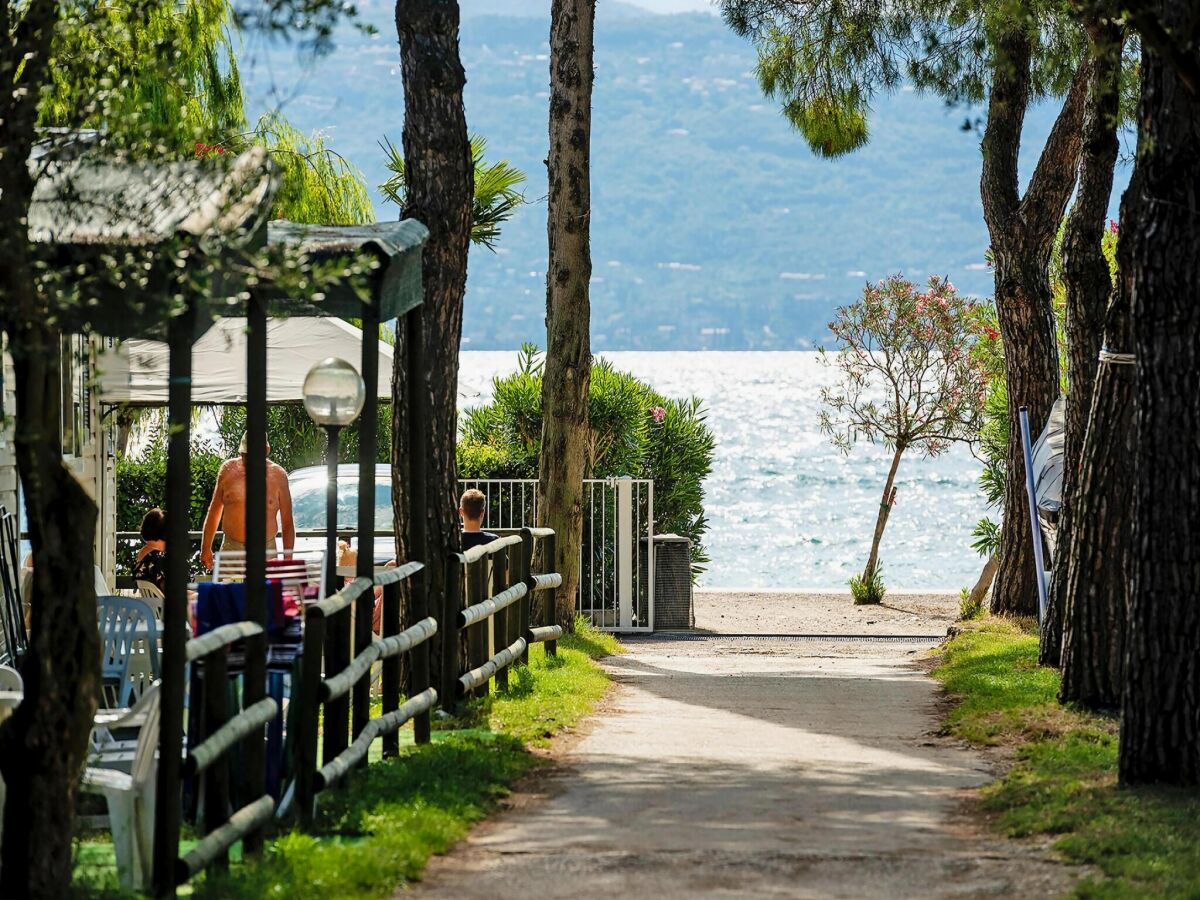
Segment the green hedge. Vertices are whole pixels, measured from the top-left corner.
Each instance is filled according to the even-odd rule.
[[[655,533],[676,533],[691,538],[694,572],[700,572],[708,558],[702,541],[708,526],[703,507],[703,479],[711,472],[714,441],[701,400],[694,398],[670,400],[631,374],[617,370],[609,361],[597,360],[592,365],[589,398],[590,437],[585,470],[591,478],[627,476],[654,480]],[[519,354],[516,372],[493,379],[493,402],[463,412],[457,452],[458,469],[460,478],[536,478],[541,432],[542,357],[536,347],[527,344]]]

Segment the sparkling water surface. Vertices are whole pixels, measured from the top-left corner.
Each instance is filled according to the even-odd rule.
[[[891,453],[861,442],[846,457],[819,432],[820,388],[835,377],[813,352],[634,352],[603,353],[619,368],[630,371],[669,397],[698,396],[704,401],[716,440],[713,471],[705,483],[705,506],[710,527],[705,542],[712,560],[698,585],[703,588],[840,589],[865,563]],[[983,562],[969,546],[971,529],[986,512],[977,481],[981,467],[965,447],[955,447],[935,460],[913,453],[904,456],[897,478],[897,498],[880,548],[886,583],[893,589],[956,589],[973,584]],[[469,407],[490,399],[492,377],[515,369],[517,353],[472,351],[461,354],[460,407]]]

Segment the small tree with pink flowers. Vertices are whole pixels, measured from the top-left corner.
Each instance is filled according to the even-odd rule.
[[[955,442],[973,442],[978,432],[985,385],[982,370],[970,351],[976,337],[972,325],[972,303],[960,297],[947,279],[931,277],[923,290],[901,276],[894,275],[865,287],[860,301],[839,309],[829,327],[840,348],[833,355],[821,350],[823,362],[840,370],[837,383],[822,389],[821,429],[846,454],[859,439],[885,445],[892,453],[867,562],[861,577],[851,578],[850,586],[856,603],[879,603],[885,593],[879,563],[879,546],[896,496],[895,479],[903,453],[914,449],[927,457],[937,456]]]

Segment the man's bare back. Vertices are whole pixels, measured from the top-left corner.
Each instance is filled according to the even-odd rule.
[[[212,569],[212,542],[219,524],[224,533],[225,539],[244,546],[246,539],[246,485],[245,456],[240,456],[224,462],[219,471],[211,502],[205,519],[201,561],[206,568]],[[294,548],[295,532],[290,491],[286,473],[282,467],[268,459],[266,463],[266,541],[268,550],[275,548],[275,535],[282,529],[284,550]]]

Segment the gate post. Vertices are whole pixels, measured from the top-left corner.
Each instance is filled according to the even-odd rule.
[[[619,613],[619,625],[622,630],[632,629],[633,601],[633,555],[632,551],[636,537],[633,532],[633,483],[630,477],[623,476],[615,480],[617,517],[615,543],[617,602]]]

